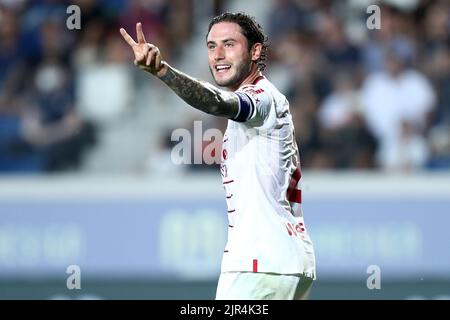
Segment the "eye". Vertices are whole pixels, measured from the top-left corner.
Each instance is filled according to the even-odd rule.
[[[213,50],[215,47],[215,45],[208,45],[207,48],[208,46],[208,50]]]
[[[226,47],[228,48],[233,47],[233,44],[231,43],[226,43],[225,46]]]

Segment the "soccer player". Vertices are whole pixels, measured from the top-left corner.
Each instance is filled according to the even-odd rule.
[[[212,115],[229,118],[223,141],[221,171],[228,209],[228,240],[224,251],[220,275],[215,299],[306,299],[315,277],[315,258],[312,243],[305,227],[301,205],[302,200],[300,184],[301,174],[299,155],[288,101],[262,73],[265,67],[267,40],[260,25],[249,15],[242,13],[225,13],[214,18],[210,23],[206,38],[209,66],[216,84],[229,90],[220,89],[211,84],[193,78],[172,67],[164,60],[157,46],[146,42],[140,22],[136,24],[137,42],[121,27],[120,33],[133,50],[135,57],[135,65],[157,77],[191,106]]]

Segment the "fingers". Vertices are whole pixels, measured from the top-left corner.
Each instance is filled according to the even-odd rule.
[[[125,30],[126,29],[120,28],[120,32],[125,41],[131,46],[133,46],[137,45],[137,44],[133,39]]]
[[[159,50],[160,49],[156,47],[155,51],[156,51],[155,63],[155,67],[156,69],[160,69],[161,63],[161,55]]]
[[[154,67],[157,60],[155,59],[158,57],[159,53],[159,49],[155,46],[151,44],[147,44],[147,50],[148,48],[146,55],[145,65],[150,67]]]
[[[163,65],[162,62],[162,58],[159,49],[155,46],[148,54],[146,61],[146,67],[151,69],[149,70],[153,73],[159,72]]]
[[[162,58],[159,49],[155,46],[146,42],[144,34],[142,30],[142,25],[139,21],[136,25],[137,44],[134,40],[123,28],[120,28],[120,32],[122,36],[129,45],[133,47],[133,51],[135,56],[134,64],[140,68],[148,71],[152,73],[156,73],[161,69],[162,63]]]
[[[148,52],[152,49],[153,45],[147,43],[144,47],[142,51],[135,50],[135,64],[141,63],[145,63],[146,61],[147,56]]]
[[[146,43],[145,37],[142,30],[142,25],[140,22],[136,24],[136,28],[137,40],[140,44]]]
[[[151,67],[153,67],[155,62],[155,56],[157,53],[158,52],[154,49],[152,49],[148,54],[146,62],[146,66]]]
[[[154,46],[150,44],[147,43],[143,51],[144,58],[145,57],[146,57],[148,53]]]

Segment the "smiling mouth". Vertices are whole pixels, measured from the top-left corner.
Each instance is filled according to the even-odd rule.
[[[216,72],[219,73],[224,73],[228,71],[231,67],[231,65],[227,65],[223,64],[225,65],[216,65],[215,68]]]

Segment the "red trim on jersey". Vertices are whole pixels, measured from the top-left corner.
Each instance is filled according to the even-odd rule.
[[[258,261],[257,259],[253,259],[253,272],[256,272],[254,273],[258,272]]]
[[[302,190],[296,189],[296,187],[298,183],[301,178],[301,171],[299,167],[297,167],[293,174],[291,179],[289,185],[287,192],[287,197],[288,201],[292,202],[301,203],[302,200],[301,191]]]
[[[299,167],[297,167],[293,174],[293,179],[297,180],[295,181],[298,182],[300,180],[301,176],[301,171]]]
[[[264,76],[260,75],[261,76],[258,76],[252,84],[255,85],[261,80],[264,79]]]
[[[301,190],[295,189],[294,188],[288,198],[289,202],[302,203],[302,195]]]

